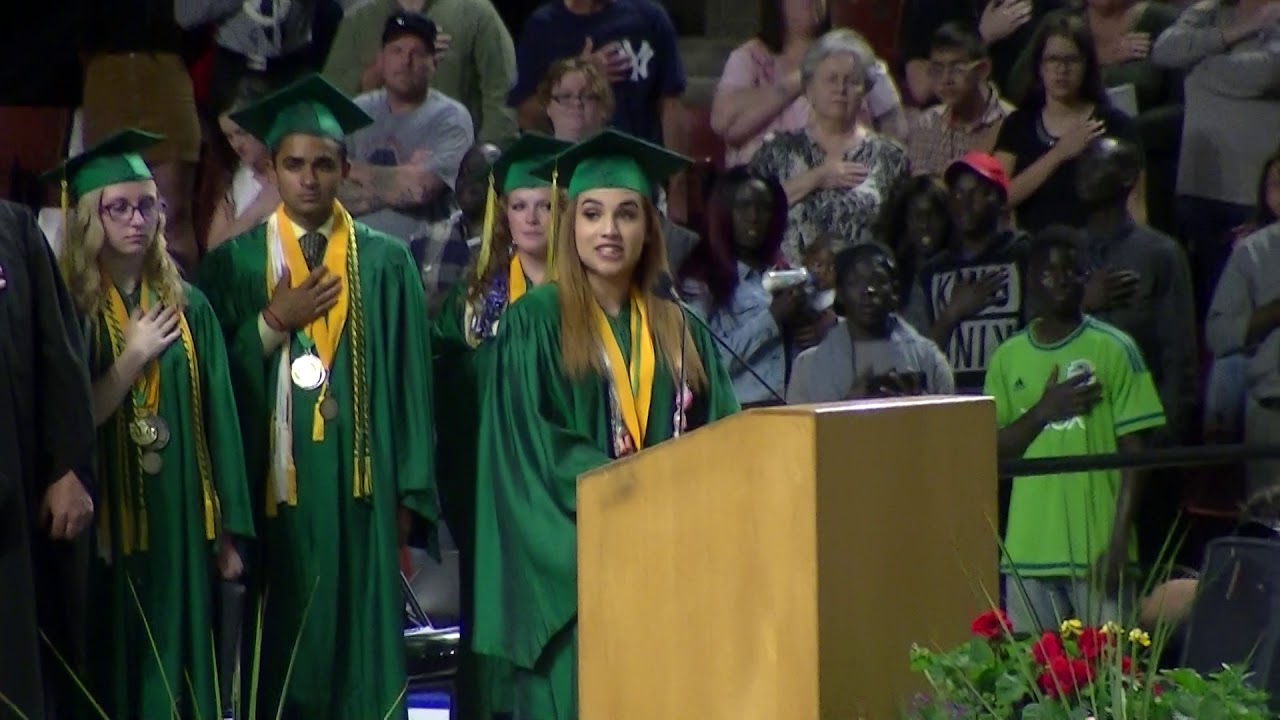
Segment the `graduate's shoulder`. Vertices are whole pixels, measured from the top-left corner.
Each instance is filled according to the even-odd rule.
[[[354,223],[360,262],[362,266],[377,268],[399,267],[403,265],[413,266],[413,258],[408,246],[404,241],[388,234],[374,229],[356,220]]]
[[[202,276],[206,268],[216,268],[218,272],[225,272],[233,268],[250,269],[265,273],[266,251],[266,224],[263,223],[230,239],[211,250],[201,259],[200,268]],[[197,284],[204,285],[199,279]]]
[[[553,332],[558,333],[560,324],[559,288],[555,283],[549,283],[530,290],[509,306],[503,314],[499,329],[499,336],[516,332]]]

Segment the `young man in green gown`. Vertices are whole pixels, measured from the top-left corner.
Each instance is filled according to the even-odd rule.
[[[150,170],[138,153],[159,141],[159,136],[126,129],[46,175],[65,184],[76,211],[63,246],[63,276],[79,311],[88,319],[94,420],[98,428],[98,516],[89,586],[99,617],[91,627],[86,683],[92,697],[115,719],[218,715],[218,692],[212,632],[214,577],[235,581],[243,568],[235,540],[253,537],[253,521],[236,410],[222,333],[204,293],[183,283],[165,249],[160,202]]]
[[[489,173],[492,189],[486,204],[486,229],[477,260],[465,280],[455,285],[445,298],[434,329],[437,416],[450,418],[439,426],[438,467],[442,511],[459,551],[462,642],[453,708],[458,718],[488,720],[495,713],[510,712],[510,667],[498,657],[476,655],[470,648],[473,626],[477,441],[482,389],[492,373],[492,339],[507,308],[531,289],[550,280],[547,266],[551,209],[559,202],[549,180],[532,175],[531,170],[572,144],[535,133],[526,133],[502,154]],[[511,216],[519,216],[519,226],[513,227]]]
[[[263,602],[259,710],[270,715],[281,702],[285,718],[360,720],[405,717],[404,605],[397,555],[415,516],[435,524],[429,327],[421,281],[405,244],[353,221],[335,197],[348,168],[342,139],[371,120],[318,75],[308,76],[238,113],[232,119],[267,145],[283,205],[265,223],[212,252],[202,264],[200,277],[227,334],[255,500],[265,510],[259,533],[263,552],[257,578]]]
[[[608,130],[564,152],[536,172],[566,182],[569,201],[554,248],[555,282],[530,291],[504,314],[496,340],[482,409],[477,480],[475,651],[503,658],[515,666],[514,717],[518,720],[568,720],[577,717],[576,660],[576,480],[579,475],[632,452],[672,438],[680,426],[690,429],[738,411],[732,384],[704,327],[687,311],[655,295],[653,289],[668,269],[658,216],[650,200],[663,179],[686,166],[687,160],[657,146]],[[686,326],[689,340],[680,342]]]

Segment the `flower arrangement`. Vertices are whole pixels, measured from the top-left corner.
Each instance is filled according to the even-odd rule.
[[[911,669],[924,675],[933,693],[919,696],[908,711],[910,720],[959,720],[963,718],[1015,718],[1022,720],[1180,720],[1184,718],[1248,719],[1269,717],[1266,693],[1246,684],[1247,674],[1241,667],[1226,666],[1206,677],[1191,669],[1157,670],[1158,645],[1146,631],[1109,622],[1099,627],[1086,626],[1078,619],[1066,619],[1057,631],[1029,637],[1016,636],[1004,611],[994,610],[979,615],[971,624],[972,637],[964,645],[942,653],[914,645],[911,652]]]

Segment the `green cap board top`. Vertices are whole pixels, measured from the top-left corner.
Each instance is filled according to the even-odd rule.
[[[41,176],[41,180],[50,184],[66,181],[71,200],[76,200],[92,191],[115,184],[153,179],[152,173],[139,153],[163,141],[164,136],[133,129],[125,129],[109,137],[93,147],[69,159]]]
[[[569,142],[557,139],[548,135],[532,132],[526,132],[519,137],[501,156],[495,163],[492,170],[496,186],[503,195],[515,190],[546,187],[550,184],[550,179],[534,175],[533,170],[573,145]]]
[[[318,74],[313,73],[232,114],[230,118],[247,132],[274,150],[282,139],[291,134],[301,134],[341,141],[350,134],[372,123],[372,118],[344,94]]]
[[[558,171],[558,183],[567,186],[568,196],[574,197],[584,191],[596,189],[628,189],[652,198],[654,188],[693,163],[690,158],[670,151],[660,146],[612,129],[607,129],[565,150],[547,162],[534,169],[533,174],[548,179]]]

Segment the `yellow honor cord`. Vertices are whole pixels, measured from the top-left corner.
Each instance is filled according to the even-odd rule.
[[[508,304],[515,302],[527,292],[527,284],[524,272],[518,255],[512,257],[509,267]]]
[[[555,248],[557,241],[557,231],[559,223],[560,207],[558,188],[558,168],[553,167],[551,176],[550,211],[548,215],[548,228],[545,275],[544,282],[549,282],[555,278]]]
[[[639,292],[633,291],[630,301],[630,335],[631,343],[630,364],[625,363],[618,343],[614,336],[607,317],[598,305],[594,306],[597,330],[608,360],[608,369],[619,403],[618,413],[632,438],[637,450],[643,449],[652,398],[652,389],[655,370],[655,350],[647,319],[647,311]]]
[[[497,210],[497,198],[494,175],[491,171],[488,177],[481,237],[481,243],[477,258],[475,270],[477,278],[482,277],[487,269],[492,251],[492,242]]]

